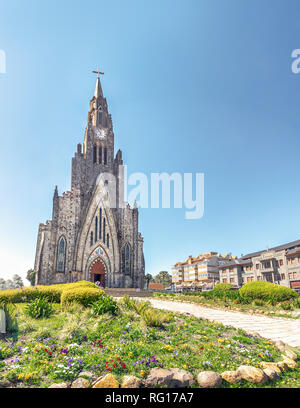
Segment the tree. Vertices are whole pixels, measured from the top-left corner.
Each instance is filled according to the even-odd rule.
[[[10,279],[8,279],[5,283],[5,289],[12,289],[16,288],[14,286],[14,282]]]
[[[146,274],[145,277],[146,284],[146,288],[150,287],[149,286],[149,284],[152,280],[153,282],[153,276],[150,274]]]
[[[172,276],[166,271],[160,271],[158,275],[155,276],[154,280],[156,283],[160,283],[162,284],[164,288],[170,286],[172,282]]]
[[[35,285],[36,271],[35,271],[32,269],[31,269],[27,271],[26,279],[30,282],[31,286],[34,286]]]
[[[13,288],[22,288],[24,285],[22,279],[19,275],[15,274],[14,274],[12,278],[13,286]]]
[[[4,290],[6,287],[6,281],[2,278],[0,278],[0,290]]]

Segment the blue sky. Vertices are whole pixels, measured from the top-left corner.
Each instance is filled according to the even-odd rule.
[[[291,72],[291,51],[300,47],[300,5],[298,1],[210,0],[152,0],[70,1],[2,0],[0,4],[0,49],[5,51],[7,59],[7,74],[0,74],[0,127],[1,149],[0,172],[1,191],[0,210],[0,276],[6,278],[15,273],[25,276],[26,270],[33,266],[38,225],[51,217],[52,196],[56,183],[60,193],[70,188],[71,159],[78,143],[83,141],[89,101],[93,93],[95,78],[90,72],[98,66],[105,72],[102,83],[114,124],[116,149],[121,148],[129,172],[203,172],[205,176],[205,213],[201,220],[185,220],[184,209],[142,209],[140,213],[140,228],[145,240],[146,272],[155,274],[188,256],[211,250],[238,255],[300,238],[300,217],[299,160],[300,76]]]

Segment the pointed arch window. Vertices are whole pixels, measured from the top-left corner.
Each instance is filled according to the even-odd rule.
[[[90,246],[93,246],[93,233],[91,230],[90,237]]]
[[[103,150],[101,145],[99,148],[99,164],[102,164],[102,150]]]
[[[104,217],[103,222],[103,240],[104,244],[105,242],[106,234],[105,236],[106,232],[106,220]]]
[[[124,246],[123,253],[123,257],[124,271],[125,275],[131,275],[131,250],[129,245],[128,243]]]
[[[66,239],[63,237],[61,237],[58,243],[57,262],[57,272],[65,272],[66,251]]]
[[[102,208],[100,208],[99,215],[99,240],[101,240],[102,226]]]
[[[93,163],[96,163],[97,161],[97,148],[94,144],[93,151]]]
[[[109,247],[109,234],[107,233],[106,241],[107,245],[108,249]]]
[[[95,220],[95,242],[97,242],[98,236],[98,217],[96,217]]]

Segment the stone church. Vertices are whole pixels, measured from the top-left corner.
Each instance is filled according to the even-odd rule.
[[[143,250],[143,238],[138,229],[138,209],[135,204],[133,209],[124,200],[124,176],[122,154],[120,150],[114,156],[114,136],[112,119],[109,113],[106,99],[103,95],[100,79],[100,72],[98,72],[95,92],[90,104],[83,145],[77,144],[77,151],[72,159],[71,182],[71,189],[59,196],[57,186],[54,193],[52,219],[39,225],[35,262],[36,284],[49,284],[74,282],[79,280],[98,281],[103,287],[118,288],[143,288],[145,269]]]

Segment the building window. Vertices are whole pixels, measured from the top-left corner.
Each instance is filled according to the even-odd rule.
[[[105,236],[106,232],[106,221],[104,217],[103,222],[103,240],[104,244],[105,242],[106,234]]]
[[[125,275],[131,275],[131,252],[129,244],[128,243],[124,246],[123,253],[123,257],[124,271]]]
[[[283,260],[281,258],[279,261],[279,265],[282,266],[283,266]]]
[[[90,246],[93,246],[93,232],[91,232],[90,235]]]
[[[57,272],[65,272],[65,268],[66,250],[66,241],[64,237],[61,237],[58,244],[57,266]]]
[[[235,279],[234,278],[230,278],[230,283],[234,283],[235,281]]]
[[[99,215],[99,240],[101,240],[102,224],[102,208],[100,208]]]
[[[290,273],[289,274],[289,278],[290,280],[298,278],[297,277],[297,272],[292,272]]]
[[[107,244],[108,249],[109,247],[109,234],[107,234],[107,239],[106,237]]]
[[[285,280],[285,274],[284,273],[279,276],[281,276],[281,280]]]
[[[102,147],[99,147],[99,153],[98,151],[99,155],[99,164],[102,164]]]
[[[256,264],[256,269],[260,269],[260,264]]]
[[[230,273],[234,272],[234,268],[231,268],[230,267],[229,272],[232,272]]]
[[[95,220],[95,242],[97,242],[98,236],[98,217],[96,217]]]
[[[260,281],[262,280],[262,277],[261,276],[257,276],[257,280]]]
[[[107,165],[107,149],[105,146],[104,151],[104,165]]]
[[[227,278],[224,278],[223,281],[223,283],[227,283]]]
[[[93,148],[93,163],[96,163],[97,159],[97,148],[95,145]]]

